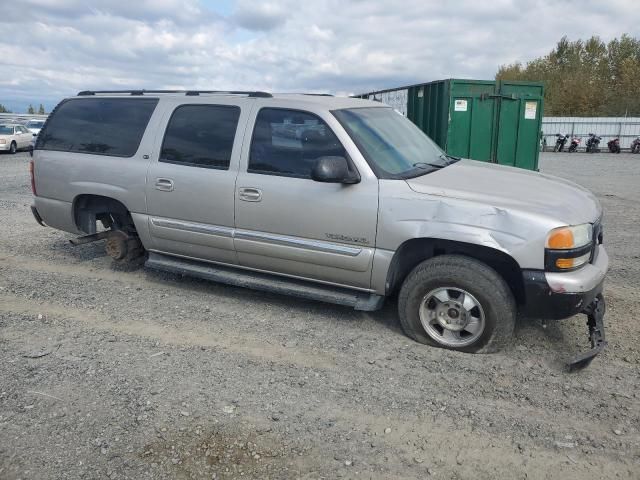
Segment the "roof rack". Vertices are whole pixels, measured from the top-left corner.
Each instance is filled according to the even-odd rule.
[[[100,94],[129,94],[133,96],[141,96],[147,94],[160,94],[183,93],[187,96],[197,96],[201,94],[217,94],[240,95],[246,95],[250,97],[271,98],[272,94],[261,91],[230,91],[208,90],[149,90],[144,89],[140,90],[104,90],[90,91],[92,90],[81,91],[76,95],[81,96],[88,96]]]

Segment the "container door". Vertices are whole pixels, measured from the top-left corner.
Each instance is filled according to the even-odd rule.
[[[492,161],[492,155],[494,115],[496,101],[494,97],[474,96],[457,96],[452,99],[449,135],[447,146],[447,152],[451,155],[483,161]]]
[[[502,97],[500,108],[496,159],[499,164],[514,166],[531,170],[535,170],[537,166],[539,129],[538,117],[540,113],[540,100],[521,98],[512,100]]]
[[[498,132],[496,148],[496,157],[497,163],[514,166],[530,170],[537,170],[538,166],[539,146],[543,104],[543,88],[541,84],[531,83],[509,82],[503,81],[499,85],[500,103],[498,122]]]

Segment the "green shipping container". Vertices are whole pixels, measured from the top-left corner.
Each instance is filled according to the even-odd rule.
[[[363,98],[380,98],[385,102],[385,97],[406,89],[406,115],[450,155],[513,166],[537,171],[544,94],[543,84],[534,82],[496,81],[449,79],[363,95]]]

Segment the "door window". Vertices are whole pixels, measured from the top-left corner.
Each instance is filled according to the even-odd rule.
[[[182,105],[175,110],[169,122],[163,143],[159,161],[197,167],[228,170],[234,141],[240,113],[240,108],[236,106],[214,105]]]
[[[322,119],[310,113],[294,110],[263,108],[259,113],[256,120],[251,146],[248,172],[255,173],[303,178],[310,178],[312,168],[317,158],[325,156],[347,156],[345,149],[335,135]]]

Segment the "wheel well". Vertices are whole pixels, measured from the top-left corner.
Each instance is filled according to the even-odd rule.
[[[388,272],[386,289],[388,295],[395,293],[415,266],[427,259],[440,255],[449,254],[457,254],[474,258],[490,266],[502,276],[511,290],[518,304],[523,304],[525,300],[524,285],[520,267],[516,261],[509,255],[493,248],[462,242],[448,240],[425,238],[407,240],[400,246],[394,255]]]
[[[96,233],[97,229],[97,221],[101,221],[105,228],[113,228],[128,231],[135,231],[133,221],[127,208],[119,201],[108,197],[83,194],[75,198],[73,211],[75,223],[78,229],[88,234]]]

